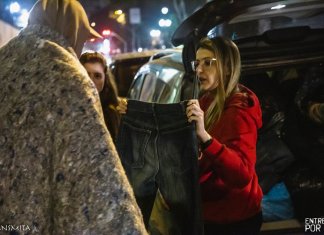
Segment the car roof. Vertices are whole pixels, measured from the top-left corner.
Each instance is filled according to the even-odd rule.
[[[180,48],[168,48],[160,51],[151,56],[150,61],[163,57],[167,56],[168,55],[177,54],[182,52],[182,48],[178,47]]]
[[[171,53],[155,59],[150,60],[149,62],[142,66],[138,72],[139,73],[143,73],[141,72],[147,71],[148,67],[154,68],[159,70],[161,66],[162,67],[169,67],[174,68],[180,71],[184,71],[184,69],[182,61],[182,50],[180,49],[176,49],[178,50],[175,50]]]
[[[140,52],[134,52],[122,53],[114,55],[111,58],[112,61],[128,60],[146,57],[150,58],[152,56],[160,52],[163,52],[163,50],[158,49],[156,50],[148,50]]]

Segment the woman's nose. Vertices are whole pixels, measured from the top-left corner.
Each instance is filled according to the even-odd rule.
[[[196,68],[196,72],[197,74],[202,72],[202,66],[203,68],[202,63],[199,63]]]

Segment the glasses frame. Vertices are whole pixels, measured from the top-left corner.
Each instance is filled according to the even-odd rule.
[[[197,69],[197,67],[201,64],[199,63],[203,62],[203,66],[207,67],[211,67],[211,66],[213,62],[213,61],[217,61],[217,59],[215,58],[204,58],[200,60],[197,60],[191,61],[191,68],[195,73]]]

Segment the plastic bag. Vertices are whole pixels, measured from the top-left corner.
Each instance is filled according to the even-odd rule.
[[[290,219],[294,217],[294,211],[290,195],[284,183],[280,182],[275,185],[271,189],[267,194],[265,194],[262,200],[262,206],[263,220],[268,222],[269,221],[274,221]]]

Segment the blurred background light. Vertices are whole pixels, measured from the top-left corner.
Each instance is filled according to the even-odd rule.
[[[116,10],[114,13],[115,15],[119,15],[123,14],[123,11],[119,9],[120,10]]]
[[[99,53],[100,52],[104,54],[109,54],[110,50],[110,41],[107,39],[103,40],[103,41],[99,49]]]
[[[150,31],[150,36],[153,37],[159,37],[161,35],[161,31],[160,30],[156,30],[154,29]]]
[[[20,27],[26,27],[28,23],[29,13],[26,9],[22,9],[20,12],[20,16],[18,16],[16,23],[17,26]]]
[[[169,19],[166,19],[165,21],[165,25],[166,27],[170,27],[172,23],[173,22]]]
[[[162,27],[170,27],[172,23],[173,22],[169,19],[160,19],[159,22],[159,26]]]
[[[169,10],[167,7],[163,7],[161,10],[162,14],[167,14]]]
[[[11,14],[14,14],[20,12],[21,8],[18,2],[14,2],[9,5],[9,10]]]
[[[106,29],[102,31],[102,35],[105,36],[109,36],[111,33],[111,31],[107,29]]]

